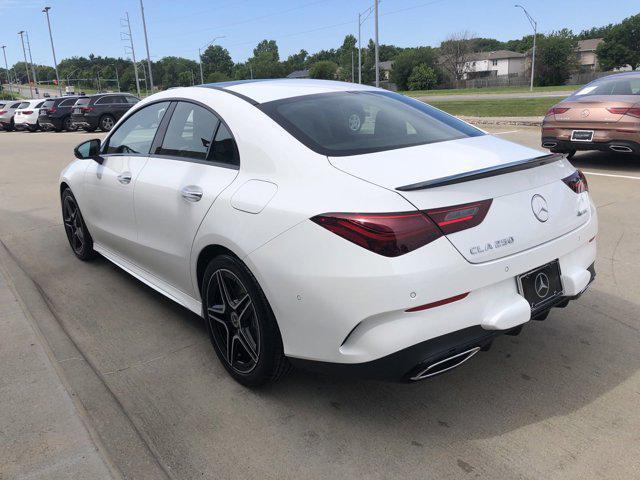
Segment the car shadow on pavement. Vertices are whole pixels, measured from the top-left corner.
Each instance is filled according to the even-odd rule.
[[[640,156],[610,152],[589,151],[587,152],[578,152],[570,161],[576,167],[581,169],[612,170],[623,172],[628,172],[634,174],[640,173]]]

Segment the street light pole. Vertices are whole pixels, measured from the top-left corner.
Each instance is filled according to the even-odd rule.
[[[380,84],[379,69],[379,16],[378,12],[379,0],[374,0],[375,20],[375,84],[378,88]]]
[[[530,91],[533,91],[535,66],[536,49],[537,27],[537,23],[524,7],[522,5],[516,4],[515,7],[517,8],[521,8],[525,14],[532,27],[534,32],[533,39],[532,59],[531,72],[530,87]]]
[[[152,67],[149,47],[146,23],[144,11],[143,0],[140,0],[140,5],[142,17],[144,34],[145,40],[148,67],[149,71],[149,81],[152,94],[154,90],[154,85],[152,71]]]
[[[137,65],[136,61],[135,54],[133,39],[131,31],[130,21],[128,12],[124,12],[126,13],[126,22],[128,30],[128,34],[130,42],[131,53],[132,55],[132,60],[134,68],[134,71],[136,82],[137,95],[139,99],[141,95],[140,92],[140,84]]]
[[[6,45],[2,45],[1,47],[3,50],[4,59],[5,63],[6,74],[7,78],[7,82],[9,85],[10,93],[13,97],[13,93],[11,79],[9,73],[8,65],[7,61],[6,52]]]
[[[56,80],[58,84],[59,95],[62,96],[62,91],[59,74],[54,45],[49,15],[49,11],[52,7],[46,6],[42,11],[46,16],[48,27],[49,32],[52,51],[56,76]]]
[[[25,64],[30,93],[30,98],[33,98],[33,90],[31,85],[31,81],[29,71],[29,65],[27,61],[26,50],[25,51],[24,39],[23,34],[24,36],[24,31],[21,31],[17,33],[20,35],[21,39],[22,46]]]
[[[119,80],[119,76],[118,73],[117,66],[115,63],[113,66],[115,71],[116,79],[117,84],[118,92],[122,92],[121,91]]]
[[[32,55],[29,38],[28,33],[29,32],[25,32],[27,45],[27,49],[29,53],[29,60],[31,67],[32,74],[34,81],[36,95],[39,95],[38,85],[36,72],[34,64],[32,59]]]
[[[198,53],[200,76],[201,84],[204,84],[203,72],[202,57],[202,50],[204,50],[207,48],[217,40],[223,38],[225,38],[225,36],[218,36],[214,38],[209,42],[203,46],[198,49],[199,55]]]

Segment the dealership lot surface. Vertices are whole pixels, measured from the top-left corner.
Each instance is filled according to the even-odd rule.
[[[92,263],[80,263],[70,252],[61,223],[57,179],[60,171],[71,159],[73,146],[96,134],[66,133],[0,133],[0,260],[9,282],[34,325],[41,341],[51,354],[47,357],[65,381],[73,407],[88,432],[55,429],[39,423],[6,429],[23,421],[16,408],[0,408],[0,444],[27,444],[36,436],[52,449],[69,435],[93,442],[108,468],[93,459],[105,476],[121,474],[128,478],[508,478],[636,478],[640,476],[640,345],[640,159],[599,153],[578,154],[573,162],[586,172],[600,217],[598,278],[586,295],[563,310],[554,310],[545,322],[531,322],[519,337],[499,337],[489,352],[482,353],[460,369],[427,382],[412,385],[359,382],[298,372],[266,390],[250,391],[236,384],[226,373],[212,351],[202,321],[101,258]],[[505,138],[537,148],[540,134],[537,128],[503,126],[490,129]],[[7,446],[0,460],[0,479],[20,473],[20,454]],[[16,386],[4,363],[0,368],[2,402],[15,401]],[[41,382],[29,391],[46,399],[51,393],[51,382]]]

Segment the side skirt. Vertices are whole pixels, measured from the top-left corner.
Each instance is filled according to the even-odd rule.
[[[195,299],[158,278],[117,254],[98,243],[94,243],[94,250],[119,267],[137,279],[173,301],[181,305],[200,316],[202,315],[202,309],[201,302]]]

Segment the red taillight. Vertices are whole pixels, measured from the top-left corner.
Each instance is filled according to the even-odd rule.
[[[80,107],[81,111],[86,113],[87,112],[93,111],[94,109],[94,107]]]
[[[8,112],[5,110],[0,110],[0,115],[6,114]]]
[[[576,170],[573,174],[563,179],[563,182],[576,193],[578,194],[589,191],[588,186],[587,180],[585,176],[580,170]]]
[[[550,115],[561,114],[565,113],[571,108],[565,107],[551,107],[553,108],[549,109],[546,115]]]
[[[55,108],[51,108],[47,110],[48,115],[49,114],[52,114],[56,113],[57,109]]]
[[[440,228],[445,235],[454,233],[477,226],[483,221],[487,214],[492,203],[492,198],[483,201],[424,211]]]
[[[420,212],[406,212],[383,214],[332,213],[315,216],[310,220],[349,241],[378,254],[389,257],[396,257],[417,249],[431,242],[440,237],[442,233],[430,219]]]
[[[640,118],[640,107],[608,107],[607,110],[611,113],[617,115],[627,115],[635,117]]]
[[[29,115],[33,114],[33,111],[23,111],[22,114],[25,115]]]
[[[450,234],[476,226],[484,220],[491,204],[492,199],[478,202],[419,212],[385,213],[381,214],[373,213],[364,214],[354,213],[331,213],[315,216],[310,220],[349,241],[378,254],[389,257],[396,257],[412,251],[424,246],[445,234]]]

